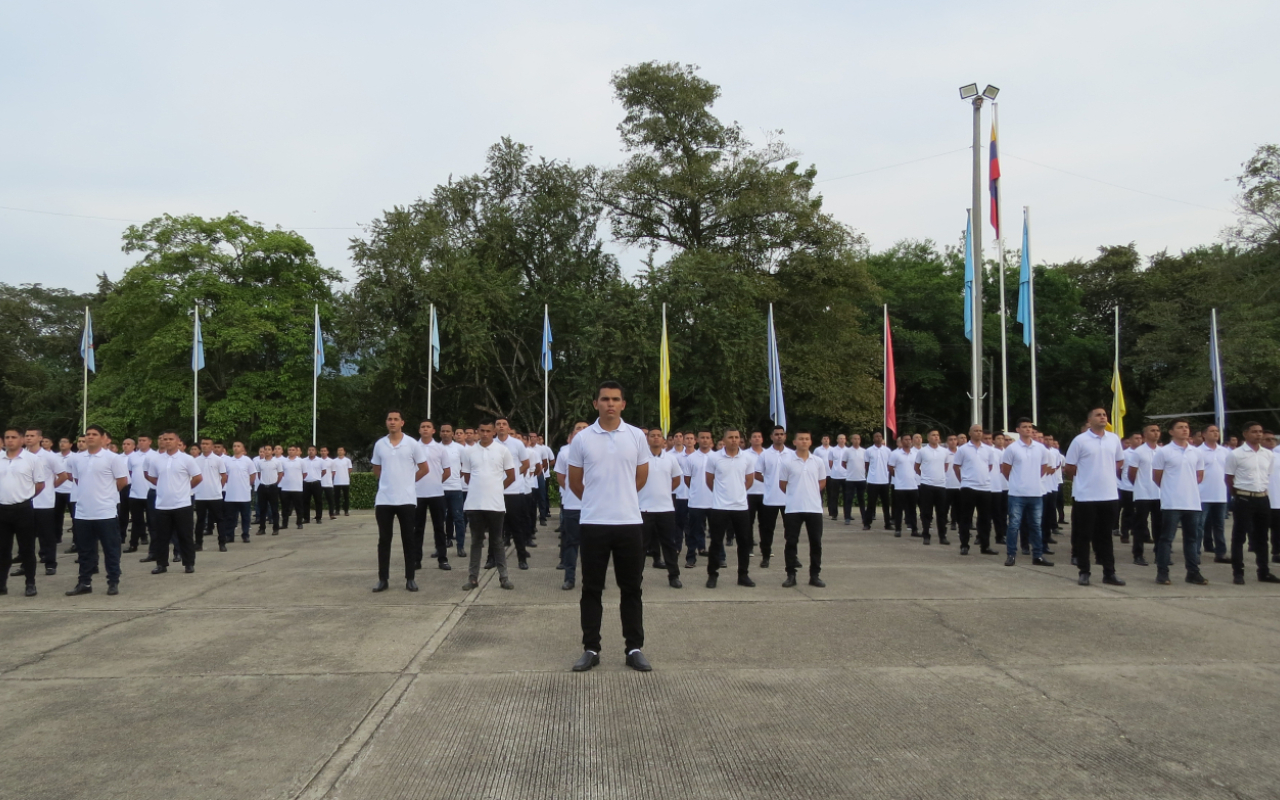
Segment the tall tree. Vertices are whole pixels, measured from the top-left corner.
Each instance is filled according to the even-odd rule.
[[[10,424],[41,427],[52,437],[74,434],[80,422],[82,368],[79,347],[86,305],[96,312],[102,300],[98,295],[87,295],[36,284],[16,286],[0,283],[0,418]],[[104,330],[98,328],[99,341]]]

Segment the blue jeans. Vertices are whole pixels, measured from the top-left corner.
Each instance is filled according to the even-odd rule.
[[[102,548],[108,583],[118,583],[121,575],[120,563],[122,543],[120,539],[117,519],[113,518],[107,519],[91,520],[73,519],[73,536],[78,552],[79,584],[89,585],[99,565],[98,547],[100,542]]]
[[[1022,531],[1026,530],[1034,559],[1040,559],[1043,554],[1043,545],[1041,525],[1044,503],[1043,496],[1027,497],[1009,495],[1007,500],[1008,504],[1008,524],[1006,534],[1007,557],[1015,558]]]
[[[538,481],[537,488],[534,493],[536,500],[539,521],[545,522],[549,514],[549,492],[546,475],[538,475]]]
[[[581,541],[580,530],[580,519],[581,511],[577,509],[561,509],[562,542],[563,540],[562,557],[566,581],[575,581],[577,563]]]
[[[1155,545],[1155,550],[1157,569],[1157,577],[1167,577],[1171,560],[1172,543],[1180,522],[1182,526],[1183,553],[1188,575],[1198,574],[1200,563],[1200,543],[1196,532],[1200,511],[1161,508],[1161,530]]]
[[[464,510],[466,495],[462,490],[446,490],[444,494],[446,509],[446,532],[451,524],[456,547],[460,550],[464,549],[467,522]]]
[[[1202,551],[1210,552],[1219,557],[1225,557],[1227,553],[1227,542],[1225,536],[1225,521],[1227,509],[1227,502],[1205,502],[1199,515],[1197,527],[1197,538],[1201,543]]]
[[[706,550],[706,525],[709,509],[689,507],[687,513],[687,526],[685,530],[685,539],[687,550],[686,559],[691,560],[695,558],[698,551]]]

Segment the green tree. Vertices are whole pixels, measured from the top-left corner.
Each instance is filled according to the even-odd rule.
[[[75,293],[65,289],[44,287],[40,284],[11,285],[0,283],[0,418],[10,424],[41,427],[54,439],[61,435],[74,435],[80,424],[83,369],[79,351],[86,307],[91,307],[97,321],[100,296]],[[96,340],[101,342],[103,332],[99,322]]]
[[[1264,144],[1259,147],[1251,158],[1242,165],[1244,172],[1236,179],[1241,192],[1236,201],[1239,217],[1237,224],[1226,231],[1227,239],[1248,247],[1280,242],[1280,146],[1273,144]]]

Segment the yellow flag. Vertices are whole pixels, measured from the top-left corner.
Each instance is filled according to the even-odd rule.
[[[1114,394],[1109,423],[1106,430],[1112,431],[1123,440],[1124,432],[1123,418],[1127,411],[1121,383],[1119,368],[1117,363],[1113,376],[1111,387]]]
[[[664,303],[663,308],[663,321],[660,360],[660,426],[664,436],[669,435],[670,427],[670,365],[665,307]]]

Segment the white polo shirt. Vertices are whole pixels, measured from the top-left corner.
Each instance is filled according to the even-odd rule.
[[[1236,490],[1255,492],[1267,492],[1274,468],[1275,454],[1261,445],[1256,452],[1246,443],[1231,451],[1225,470],[1226,474],[1233,476],[1233,485]]]
[[[559,481],[561,506],[562,510],[581,510],[581,501],[568,487],[568,459],[569,445],[567,444],[560,450],[556,459],[554,469],[555,473],[564,477]]]
[[[392,444],[388,435],[379,439],[374,447],[371,463],[381,469],[374,506],[416,506],[415,479],[419,466],[427,461],[427,455],[421,443],[407,435],[403,435],[398,444]]]
[[[699,449],[685,458],[684,473],[688,480],[688,493],[689,507],[697,509],[708,509],[712,508],[713,499],[711,490],[706,486],[705,475],[711,461],[718,457],[718,453],[714,451],[703,452]]]
[[[221,476],[227,472],[226,463],[221,456],[211,454],[207,456],[203,455],[194,458],[198,468],[203,477],[202,481],[195,489],[195,500],[223,500],[223,486]]]
[[[57,492],[53,484],[56,477],[65,471],[62,460],[59,455],[48,450],[41,449],[39,453],[30,453],[38,458],[45,469],[46,479],[44,488],[33,500],[33,509],[53,509],[56,504],[56,496]]]
[[[989,450],[988,457],[991,462],[990,483],[989,491],[993,493],[1002,493],[1008,491],[1008,484],[1004,477],[1000,468],[1001,460],[1003,456],[1003,450],[994,446],[989,446],[984,448],[984,450]]]
[[[1134,501],[1160,500],[1160,488],[1155,484],[1151,474],[1153,457],[1160,447],[1153,447],[1144,442],[1125,452],[1125,464],[1122,470],[1127,473],[1131,468],[1137,468],[1137,474],[1132,482]]]
[[[70,463],[70,473],[79,486],[79,496],[76,508],[75,518],[81,520],[93,520],[116,519],[118,515],[119,491],[116,485],[117,479],[129,477],[127,468],[123,460],[105,448],[101,448],[96,455],[86,451],[75,456]]]
[[[811,453],[808,458],[802,459],[792,451],[790,457],[785,459],[778,459],[779,467],[782,473],[780,480],[787,483],[785,495],[784,514],[805,513],[820,514],[824,513],[820,483],[828,477],[826,461]]]
[[[308,457],[302,459],[303,469],[303,483],[316,483],[320,482],[322,478],[322,474],[326,469],[326,465],[325,460],[318,457]]]
[[[1225,475],[1225,470],[1230,451],[1220,444],[1212,449],[1205,442],[1198,447],[1202,460],[1204,473],[1203,480],[1199,485],[1199,491],[1202,504],[1209,503],[1227,503],[1227,493]]]
[[[69,459],[75,455],[74,451],[65,455],[60,452],[54,454],[60,459],[62,467],[61,471],[70,475]],[[55,489],[56,493],[63,494],[73,494],[75,484],[75,480],[68,480]],[[74,494],[72,499],[74,500]]]
[[[785,467],[790,460],[797,456],[793,449],[785,447],[780,451],[771,446],[764,451],[756,465],[756,471],[762,475],[763,479],[764,493],[763,504],[775,507],[786,507],[789,495],[780,488],[780,483],[783,479]],[[811,451],[810,458],[820,461],[825,467],[826,461]]]
[[[286,457],[277,461],[281,461],[280,468],[281,473],[280,484],[282,492],[303,492],[305,464],[303,459],[299,457]]]
[[[990,491],[990,472],[991,464],[990,457],[986,451],[992,449],[985,445],[977,446],[971,441],[959,447],[953,458],[953,464],[960,467],[960,480],[961,488],[968,488],[980,491]]]
[[[849,448],[836,445],[832,447],[827,456],[827,461],[828,475],[831,479],[844,481],[847,471],[844,464],[849,452]]]
[[[1160,487],[1161,510],[1201,510],[1201,500],[1199,490],[1198,473],[1203,470],[1203,463],[1199,450],[1189,445],[1180,448],[1175,442],[1171,442],[1157,450],[1152,459],[1152,470],[1163,470]]]
[[[468,477],[468,491],[464,506],[464,511],[506,511],[503,486],[508,469],[516,472],[514,483],[520,480],[518,473],[519,463],[515,459],[510,448],[495,439],[486,447],[478,443],[467,447],[461,456],[461,469]]]
[[[762,503],[765,492],[765,486],[763,481],[753,481],[752,485],[748,490],[748,495],[758,495],[762,497]],[[760,460],[764,452],[763,448],[758,454],[754,449],[747,448],[755,460],[757,471],[761,468]]]
[[[1048,448],[1033,439],[1025,445],[1020,437],[1003,449],[1001,463],[1010,465],[1011,469],[1007,480],[1009,496],[1014,497],[1026,497],[1039,498],[1045,494],[1042,478],[1042,467],[1049,464],[1051,459]]]
[[[920,466],[919,480],[921,485],[939,488],[946,488],[949,456],[949,450],[943,445],[934,446],[926,444],[914,452],[914,463]]]
[[[851,446],[845,449],[844,460],[846,471],[844,480],[849,481],[861,482],[867,480],[866,461],[866,448]]]
[[[348,457],[344,456],[336,458],[330,460],[330,466],[334,486],[350,486],[350,475],[352,468],[352,462]]]
[[[1272,510],[1280,510],[1280,468],[1272,468],[1270,476],[1268,494],[1270,502],[1270,506]],[[1280,455],[1280,446],[1273,450],[1273,455]]]
[[[502,492],[507,495],[523,495],[529,492],[525,474],[521,470],[522,462],[529,461],[528,470],[531,472],[535,466],[533,462],[537,460],[537,456],[531,453],[517,437],[509,435],[505,441],[495,437],[494,441],[508,449],[516,464],[516,480]]]
[[[129,499],[146,500],[152,485],[145,479],[146,463],[149,456],[153,451],[149,450],[145,453],[140,450],[135,450],[127,456],[127,465],[130,477]]]
[[[333,458],[319,457],[324,466],[323,472],[320,479],[322,488],[333,488]]]
[[[33,500],[36,496],[36,483],[51,485],[52,479],[44,462],[39,456],[21,448],[13,458],[8,457],[7,451],[0,451],[0,505],[14,505]]]
[[[677,448],[673,451],[673,455],[681,469],[683,474],[687,467],[687,461],[688,455],[682,446]],[[675,500],[683,500],[687,502],[689,495],[689,489],[682,478],[674,493]]]
[[[445,492],[456,491],[462,491],[463,483],[461,476],[461,459],[464,448],[455,441],[447,445],[440,443],[444,450],[444,465],[450,469],[449,479],[443,481],[442,487]]]
[[[672,479],[678,479],[679,483],[683,483],[683,471],[676,457],[668,451],[664,451],[656,457],[650,453],[648,478],[645,485],[639,493],[640,511],[652,513],[674,512],[672,488]]]
[[[888,471],[888,462],[892,452],[887,446],[883,445],[874,445],[865,449],[866,473],[866,479],[869,484],[890,484],[890,477]]]
[[[914,452],[899,448],[891,452],[889,459],[889,466],[893,468],[892,484],[895,490],[902,491],[914,491],[918,489],[918,477],[914,471],[915,459]]]
[[[726,448],[708,467],[714,473],[714,485],[712,493],[712,508],[716,510],[736,511],[748,509],[746,478],[755,472],[755,459],[749,450],[740,450],[734,455],[729,455]]]
[[[1096,435],[1089,429],[1073,438],[1065,459],[1065,464],[1075,466],[1077,471],[1073,480],[1072,495],[1077,502],[1094,502],[1118,500],[1118,488],[1116,478],[1117,463],[1124,460],[1123,446],[1118,436],[1110,431],[1104,431],[1101,436]]]
[[[224,499],[228,502],[250,502],[252,498],[252,476],[257,476],[257,471],[252,459],[247,456],[237,457],[233,456],[225,460],[228,475]]]
[[[153,451],[153,455],[147,461],[146,473],[156,478],[156,510],[172,510],[190,508],[192,504],[192,493],[191,480],[202,473],[194,458],[181,449],[170,455],[161,451]]]
[[[447,455],[446,448],[434,439],[427,443],[420,442],[425,453],[429,472],[416,482],[415,493],[417,498],[428,498],[443,497],[444,489],[442,477]]]
[[[1124,460],[1125,462],[1120,471],[1119,486],[1119,490],[1124,491],[1133,492],[1134,488],[1133,482],[1129,479],[1130,457],[1133,448],[1126,448],[1124,451]]]
[[[259,486],[274,486],[279,483],[280,479],[283,459],[273,457],[265,459],[259,458],[257,462]]]
[[[949,489],[960,490],[960,479],[955,475],[953,467],[954,465],[954,454],[946,447],[945,468],[945,488]]]
[[[583,468],[583,486],[581,524],[618,525],[642,524],[636,486],[636,470],[642,465],[647,464],[650,453],[643,433],[637,428],[622,421],[614,431],[604,431],[597,419],[591,426],[579,432],[570,446],[569,466]]]

